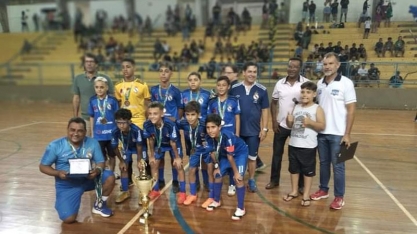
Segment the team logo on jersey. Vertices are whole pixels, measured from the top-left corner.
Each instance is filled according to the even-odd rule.
[[[169,95],[168,93],[167,100],[172,101],[173,99],[172,95]]]
[[[227,111],[230,112],[232,111],[232,106],[230,105],[227,106]]]
[[[110,110],[111,110],[111,104],[107,104],[107,109]]]
[[[331,95],[334,96],[338,96],[339,94],[339,90],[338,89],[334,89],[331,91]]]
[[[188,98],[184,98],[183,101],[184,103],[188,103]]]
[[[86,156],[88,159],[92,159],[92,149],[88,148],[87,151]]]
[[[258,103],[257,102],[259,98],[259,95],[257,91],[256,91],[253,96],[254,103]]]
[[[199,101],[200,105],[202,105],[204,100],[201,98],[199,98],[198,103]]]
[[[240,97],[240,95],[235,95],[235,96],[238,100]]]
[[[138,88],[136,87],[134,87],[133,91],[136,93],[138,93]]]

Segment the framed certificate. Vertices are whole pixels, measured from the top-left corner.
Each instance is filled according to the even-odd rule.
[[[81,159],[75,158],[77,159],[69,159],[70,170],[69,171],[68,177],[87,177],[91,169],[91,165],[90,160],[86,158],[82,159]]]

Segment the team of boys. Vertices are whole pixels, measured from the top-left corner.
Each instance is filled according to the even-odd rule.
[[[177,193],[177,204],[189,205],[197,200],[197,191],[199,187],[199,168],[201,169],[204,185],[208,192],[208,198],[201,206],[210,212],[221,206],[222,176],[229,174],[230,182],[228,195],[237,194],[238,207],[232,216],[232,220],[240,220],[246,213],[244,206],[245,188],[244,175],[248,167],[249,175],[247,189],[251,192],[258,191],[254,178],[259,142],[266,138],[269,104],[267,89],[257,82],[257,64],[247,62],[242,69],[244,80],[237,83],[237,67],[227,66],[222,70],[223,74],[217,79],[215,94],[201,88],[201,76],[197,73],[193,72],[188,75],[189,88],[182,92],[169,82],[173,69],[169,64],[161,64],[159,72],[160,84],[148,89],[147,85],[134,78],[135,62],[131,59],[124,59],[122,66],[124,80],[114,86],[114,96],[107,94],[112,93],[111,80],[101,74],[88,81],[93,84],[96,95],[89,99],[87,110],[81,110],[91,118],[86,122],[81,118],[72,118],[68,125],[68,136],[52,142],[48,147],[41,161],[40,168],[42,172],[56,177],[56,208],[61,219],[65,222],[75,221],[83,191],[95,188],[98,196],[92,212],[108,218],[113,213],[107,206],[106,201],[114,185],[115,156],[119,159],[121,190],[116,199],[116,203],[123,202],[131,196],[128,190],[132,167],[132,155],[137,155],[138,170],[146,170],[157,181],[148,197],[157,199],[164,184],[164,152],[170,152],[172,166],[173,192]],[[286,202],[298,197],[298,180],[300,172],[304,177],[304,191],[301,205],[310,206],[310,189],[315,172],[317,141],[318,132],[325,132],[327,128],[325,119],[329,117],[319,105],[315,104],[317,85],[311,81],[300,84],[298,98],[299,102],[286,115],[286,125],[292,129],[289,145],[289,171],[291,175],[292,191],[283,198]],[[69,167],[67,159],[87,156],[96,164],[88,178],[70,179],[66,177]],[[189,195],[186,195],[186,186],[180,130],[182,130],[186,148],[185,152],[189,157]],[[329,90],[330,102],[339,102],[336,97],[345,93]],[[326,57],[329,61],[328,66],[338,66],[337,56],[330,54]],[[82,130],[87,131],[89,121],[91,135],[97,142],[90,138],[82,136]],[[319,93],[325,91],[330,84],[322,80],[319,85],[325,85]],[[343,133],[340,139],[349,145],[350,139]],[[141,168],[140,159],[146,160],[150,167]],[[295,61],[301,66],[301,61],[297,59],[290,59],[289,66]],[[334,75],[333,68],[329,68],[328,75]],[[325,183],[321,181],[320,191],[324,192],[322,187]],[[77,101],[73,109],[78,111]],[[279,90],[279,81],[274,91]],[[74,89],[74,95],[81,91]],[[102,193],[97,187],[102,185]],[[55,163],[55,170],[50,166]],[[106,169],[104,162],[108,159]],[[74,86],[78,85],[75,79]]]

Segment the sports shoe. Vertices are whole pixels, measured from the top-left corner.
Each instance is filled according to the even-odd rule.
[[[227,192],[228,196],[234,196],[236,192],[236,189],[234,185],[230,185],[228,188],[228,194]]]
[[[256,167],[255,171],[258,172],[263,170],[267,167],[265,163],[263,163],[261,164],[256,166]]]
[[[248,191],[253,193],[257,192],[257,187],[254,179],[249,179],[248,181],[248,185],[247,187]]]
[[[175,193],[175,194],[179,192],[179,182],[177,181],[173,181],[172,184],[172,192]]]
[[[215,200],[213,198],[209,198],[200,206],[205,209]]]
[[[126,199],[130,198],[130,194],[129,191],[124,191],[120,193],[119,194],[116,199],[115,202],[117,203],[121,203],[125,201]]]
[[[158,191],[152,190],[149,194],[148,196],[150,200],[153,200],[160,196],[162,194]]]
[[[92,209],[92,213],[101,215],[103,217],[110,217],[112,214],[112,210],[108,208],[106,202],[104,201],[100,201],[96,200]]]
[[[220,207],[221,205],[220,201],[218,202],[217,202],[213,200],[213,202],[208,206],[207,206],[206,210],[208,211],[212,211],[216,208]]]
[[[335,197],[335,198],[331,204],[330,207],[332,209],[340,210],[344,206],[345,202],[344,203],[343,197]]]
[[[184,204],[184,202],[186,199],[186,194],[183,192],[179,192],[177,195],[177,204]]]
[[[326,192],[322,190],[318,190],[318,191],[311,195],[310,196],[311,199],[313,200],[317,200],[324,199],[329,197],[328,192]]]
[[[245,214],[246,213],[244,208],[243,210],[239,208],[237,208],[235,212],[232,216],[232,220],[236,220],[236,221],[241,219]]]
[[[197,196],[195,195],[188,195],[183,203],[185,205],[189,205],[195,201],[197,200]]]

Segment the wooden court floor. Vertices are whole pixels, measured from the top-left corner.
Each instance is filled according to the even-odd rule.
[[[269,180],[269,167],[257,174],[258,192],[253,194],[246,194],[245,203],[247,214],[240,222],[231,221],[231,217],[236,207],[236,198],[226,196],[227,185],[223,186],[222,207],[210,213],[199,207],[207,197],[206,192],[200,191],[197,203],[190,206],[176,206],[175,197],[168,188],[152,206],[153,214],[150,225],[147,230],[138,223],[137,215],[140,209],[137,203],[137,192],[134,187],[130,188],[132,195],[131,199],[120,205],[113,203],[118,190],[118,184],[108,202],[114,211],[114,217],[104,218],[90,213],[95,196],[94,192],[84,193],[77,223],[70,225],[65,225],[61,223],[54,208],[55,191],[53,178],[39,172],[38,164],[46,146],[51,140],[66,135],[66,123],[71,115],[71,104],[27,103],[10,103],[0,102],[2,109],[0,113],[0,233],[43,233],[147,233],[277,233],[417,233],[417,124],[413,122],[415,112],[407,111],[372,110],[358,110],[351,140],[360,142],[355,159],[347,162],[346,168],[346,206],[340,211],[331,211],[329,205],[334,197],[314,202],[310,207],[300,207],[300,197],[288,203],[281,198],[290,191],[287,154],[284,153],[280,187],[273,190],[263,189]],[[269,165],[272,151],[272,134],[261,144],[260,153],[263,160]],[[313,179],[313,190],[317,189],[319,177]],[[170,167],[166,167],[166,179],[170,178]],[[333,194],[332,183],[330,193]]]

